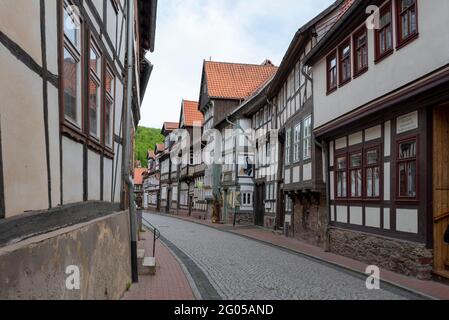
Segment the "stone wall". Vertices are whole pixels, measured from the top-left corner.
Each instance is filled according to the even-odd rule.
[[[0,299],[60,299],[64,300],[107,299],[115,300],[121,298],[131,281],[130,252],[129,216],[127,212],[121,212],[84,223],[75,225],[37,236],[9,245],[0,248]],[[78,267],[80,271],[80,290],[71,291],[66,288],[66,268],[73,265]]]
[[[423,244],[384,237],[350,230],[335,228],[331,227],[329,230],[329,247],[331,252],[383,268],[388,270],[424,280],[430,279],[432,275],[433,257],[433,251],[429,249]]]
[[[324,247],[326,241],[327,223],[327,210],[324,204],[326,203],[324,198],[321,199],[320,204],[311,204],[304,201],[302,202],[297,198],[294,203],[293,228],[290,232],[293,237],[297,239],[319,247]]]

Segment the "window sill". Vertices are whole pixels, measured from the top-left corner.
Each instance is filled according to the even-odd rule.
[[[394,53],[394,51],[395,50],[391,49],[390,50],[377,57],[376,56],[375,64],[378,64]]]
[[[406,46],[415,40],[419,37],[419,33],[417,32],[413,34],[408,36],[408,37],[402,40],[398,40],[398,43],[396,47],[396,50],[399,50]]]
[[[366,67],[356,72],[354,72],[353,80],[354,79],[355,79],[361,76],[366,73],[369,69],[369,67]]]
[[[340,80],[339,87],[340,88],[351,82],[352,78],[348,78],[348,79],[341,81]]]
[[[338,87],[336,85],[336,87],[329,89],[328,89],[326,94],[329,95],[336,91],[337,91]]]

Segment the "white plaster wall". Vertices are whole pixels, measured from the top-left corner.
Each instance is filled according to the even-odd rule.
[[[349,146],[357,145],[362,143],[363,141],[363,132],[360,132],[353,134],[349,136]]]
[[[384,183],[384,201],[390,201],[391,197],[391,178],[390,180],[391,174],[391,166],[390,162],[386,162],[388,163],[384,163],[384,178],[383,176]]]
[[[21,47],[40,65],[42,64],[41,39],[40,24],[40,1],[20,0],[0,0],[0,30]]]
[[[385,157],[387,157],[391,155],[391,121],[387,121],[384,125],[384,153]]]
[[[303,165],[303,181],[310,181],[312,178],[312,163],[308,163],[308,164]]]
[[[111,202],[112,187],[113,171],[112,173],[113,164],[113,160],[105,158],[104,161],[104,174],[103,195],[103,200],[109,202]]]
[[[350,224],[357,225],[363,225],[363,208],[361,207],[350,207]]]
[[[348,211],[346,206],[337,206],[337,222],[344,223],[348,223]]]
[[[48,209],[47,166],[45,150],[45,133],[43,111],[43,84],[41,78],[29,69],[0,44],[0,112],[4,182],[6,218],[25,212],[23,211]],[[21,18],[17,18],[17,21],[13,21],[5,14],[4,10],[16,10],[12,4],[23,9],[24,1],[0,1],[0,30],[5,31],[9,30],[4,23],[10,21],[13,27],[23,27]],[[25,2],[30,5],[30,12],[33,12],[35,6],[28,1]]]
[[[60,189],[60,158],[59,135],[60,131],[59,122],[59,101],[58,90],[53,86],[49,84],[48,87],[48,107],[49,139],[50,169],[51,167],[51,181],[52,203],[53,207],[57,206],[61,204]]]
[[[398,231],[417,234],[418,232],[418,210],[401,209],[397,209],[396,212],[396,227],[397,231]]]
[[[449,0],[433,0],[431,1],[418,1],[419,19],[419,38],[410,43],[376,65],[374,61],[374,36],[372,31],[368,31],[369,55],[369,71],[329,95],[326,95],[326,57],[321,60],[313,66],[314,87],[314,127],[317,128],[371,101],[429,73],[449,63],[449,33],[447,29],[449,6]]]
[[[70,138],[63,137],[62,143],[63,165],[63,199],[65,204],[80,202],[83,200],[83,146],[80,144],[69,139]]]
[[[366,129],[365,132],[365,141],[370,141],[378,139],[382,136],[382,129],[381,125],[379,125],[374,127]]]
[[[58,44],[57,37],[58,39],[57,28],[57,1],[51,0],[45,0],[46,20],[46,37],[47,67],[50,72],[56,75],[58,74]]]
[[[388,208],[384,208],[384,213],[383,211],[384,217],[384,229],[389,230],[390,228],[390,209]]]
[[[100,178],[101,169],[100,171],[100,163],[101,159],[100,155],[88,149],[88,200],[100,200],[101,196],[100,191],[101,187]]]
[[[381,218],[380,216],[381,212],[380,208],[372,208],[366,207],[365,210],[365,225],[368,227],[380,228],[381,224]]]

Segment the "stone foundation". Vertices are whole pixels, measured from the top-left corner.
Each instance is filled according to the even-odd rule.
[[[329,228],[329,244],[330,252],[364,262],[368,264],[373,265],[398,273],[424,280],[430,279],[432,275],[433,263],[433,250],[427,249],[424,244],[394,239],[350,230],[335,228]]]

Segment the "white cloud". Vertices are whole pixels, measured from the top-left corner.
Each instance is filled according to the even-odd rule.
[[[281,0],[277,1],[267,0],[164,0],[159,2],[155,52],[148,56],[155,66],[141,110],[142,116],[141,125],[159,128],[164,121],[178,121],[181,99],[198,100],[203,60],[211,58],[216,61],[252,63],[261,63],[267,58],[272,60],[275,64],[279,64],[296,30],[314,16],[333,2],[332,0]]]

